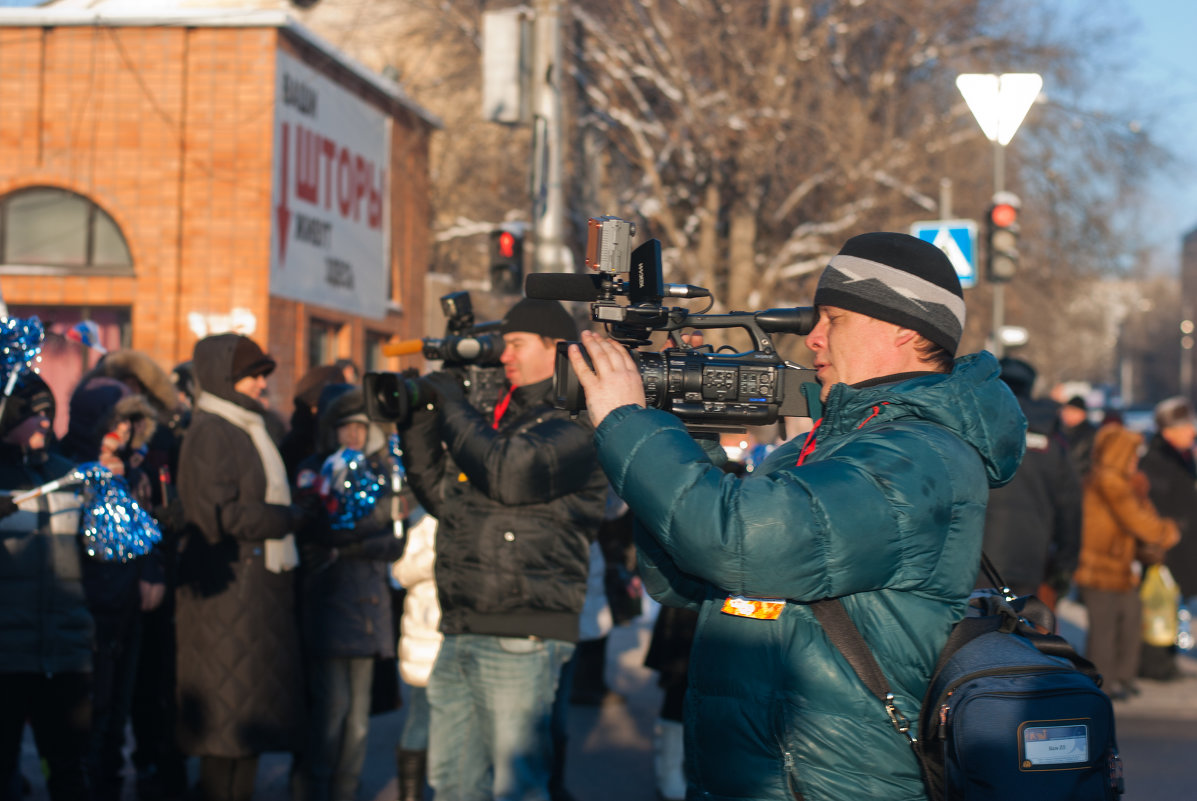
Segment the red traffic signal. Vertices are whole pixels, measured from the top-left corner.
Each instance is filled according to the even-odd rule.
[[[514,234],[509,231],[504,230],[499,233],[497,240],[497,252],[500,257],[506,259],[513,259],[516,255],[516,238]]]
[[[990,218],[993,225],[1000,228],[1008,228],[1017,221],[1018,213],[1017,207],[1007,202],[1001,202],[992,206],[990,212]]]
[[[507,228],[498,228],[490,232],[490,269],[492,289],[500,294],[518,294],[522,286],[523,276],[523,255],[524,235],[522,230],[514,230]]]
[[[1003,191],[995,194],[988,209],[987,234],[988,278],[993,282],[1005,282],[1011,280],[1019,270],[1019,230],[1018,218],[1021,204],[1019,198],[1012,193]]]

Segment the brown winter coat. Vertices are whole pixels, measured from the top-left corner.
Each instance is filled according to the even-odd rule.
[[[1139,583],[1132,570],[1137,545],[1141,543],[1169,548],[1179,542],[1179,533],[1175,522],[1160,517],[1143,490],[1135,485],[1144,483],[1137,469],[1137,453],[1142,441],[1141,436],[1120,426],[1106,425],[1099,430],[1094,443],[1091,471],[1086,480],[1084,493],[1082,545],[1079,564],[1073,580],[1081,587],[1114,592],[1131,591]]]
[[[179,462],[178,489],[188,523],[180,559],[177,601],[179,743],[186,754],[240,759],[270,751],[293,751],[301,745],[305,716],[298,629],[294,606],[294,572],[273,573],[265,568],[264,541],[293,531],[296,520],[291,507],[265,502],[267,479],[260,457],[248,434],[222,417],[197,408],[184,439]],[[203,392],[261,413],[259,404],[233,390],[230,374],[236,335],[211,336],[196,345],[194,370]]]

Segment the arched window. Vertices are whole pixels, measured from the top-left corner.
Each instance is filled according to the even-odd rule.
[[[132,259],[124,236],[111,216],[85,196],[56,187],[32,187],[21,189],[0,197],[0,272],[17,272],[128,272],[132,271]]]

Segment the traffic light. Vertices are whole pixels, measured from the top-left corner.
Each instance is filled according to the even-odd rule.
[[[523,270],[523,251],[524,235],[523,231],[510,228],[499,228],[490,232],[490,272],[492,291],[504,294],[518,294],[522,292]]]
[[[987,241],[988,279],[993,282],[1005,282],[1011,280],[1018,270],[1019,264],[1018,242],[1020,230],[1018,221],[1021,203],[1018,197],[1012,193],[1003,191],[994,194],[987,215]]]

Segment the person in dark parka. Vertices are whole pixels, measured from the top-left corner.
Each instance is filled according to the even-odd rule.
[[[83,551],[79,542],[80,502],[72,486],[15,504],[10,497],[68,475],[76,464],[48,448],[55,405],[50,388],[34,373],[21,376],[0,417],[0,799],[20,799],[20,778],[18,771],[21,743],[26,721],[32,726],[51,801],[86,801],[91,798],[85,774],[85,758],[92,715],[91,691],[94,627],[83,590]]]
[[[489,415],[470,405],[458,379],[443,371],[420,380],[438,394],[431,408],[417,408],[403,434],[403,457],[411,487],[423,506],[439,520],[435,573],[444,639],[427,687],[431,711],[427,772],[437,795],[459,801],[487,801],[496,797],[536,801],[546,799],[555,750],[550,733],[551,710],[561,669],[575,649],[589,572],[589,543],[595,539],[605,506],[607,486],[596,460],[591,429],[586,422],[552,406],[555,341],[576,338],[578,326],[558,302],[523,299],[507,311],[500,328],[505,344],[501,360],[510,389]]]
[[[393,467],[383,434],[366,416],[362,390],[343,383],[327,386],[320,396],[316,454],[298,465],[296,500],[326,509],[338,498],[321,470],[329,459],[345,447],[364,455],[370,471],[385,482],[372,511],[350,525],[327,513],[314,516],[299,534],[304,561],[300,574],[302,635],[311,709],[308,745],[304,755],[308,801],[338,801],[355,798],[365,754],[375,657],[395,657],[389,578],[390,563],[402,556],[403,540],[393,534],[391,476]]]
[[[1167,553],[1165,561],[1180,587],[1182,599],[1197,597],[1197,467],[1194,456],[1194,442],[1197,437],[1197,419],[1187,401],[1178,397],[1164,400],[1157,404],[1154,415],[1157,432],[1152,438],[1139,468],[1150,480],[1150,499],[1161,515],[1176,520],[1181,532],[1181,542]]]
[[[178,489],[187,521],[180,558],[177,595],[179,738],[184,753],[201,756],[200,791],[202,799],[250,799],[253,791],[258,755],[267,751],[296,751],[302,743],[304,706],[293,568],[299,564],[293,534],[303,522],[303,515],[293,506],[283,461],[267,431],[259,398],[276,363],[248,338],[234,333],[210,336],[195,344],[193,365],[200,392],[180,455]]]
[[[1158,403],[1153,414],[1156,430],[1140,463],[1140,469],[1150,482],[1149,497],[1161,515],[1173,519],[1180,529],[1181,541],[1164,555],[1164,561],[1180,588],[1181,603],[1186,605],[1190,613],[1197,612],[1197,464],[1194,457],[1194,442],[1197,437],[1197,421],[1188,400],[1173,396]],[[1166,679],[1177,677],[1179,670],[1172,649],[1145,644],[1139,674],[1149,678]]]
[[[1067,592],[1080,550],[1082,493],[1080,478],[1064,441],[1055,432],[1058,409],[1053,401],[1031,397],[1037,373],[1031,365],[1019,358],[1003,358],[1001,362],[1003,380],[1011,389],[1028,421],[1025,456],[1012,480],[1003,487],[991,490],[987,507],[983,548],[1005,582],[1018,595],[1037,594],[1045,583],[1050,593],[1043,600],[1053,606],[1058,595]],[[978,586],[992,586],[982,574],[978,579]]]
[[[157,545],[151,553],[126,560],[108,560],[90,556],[83,561],[84,585],[96,632],[93,695],[93,723],[89,759],[92,789],[97,801],[116,801],[122,794],[124,767],[123,749],[142,645],[143,613],[156,609],[165,595],[165,580],[160,550]],[[72,394],[68,432],[60,444],[61,452],[75,463],[98,462],[124,481],[132,498],[145,508],[151,508],[149,479],[134,462],[155,433],[157,412],[147,397],[117,379],[96,375],[80,383]]]
[[[1065,442],[1071,459],[1082,482],[1091,468],[1093,446],[1098,427],[1088,419],[1088,405],[1082,396],[1073,396],[1058,409],[1058,432]]]

